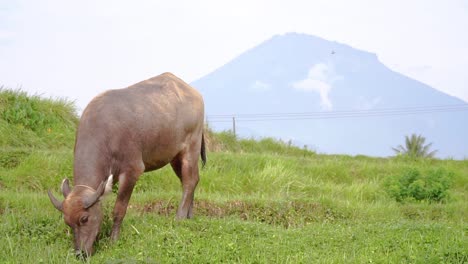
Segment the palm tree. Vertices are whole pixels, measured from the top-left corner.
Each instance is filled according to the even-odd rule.
[[[392,148],[396,153],[402,155],[406,155],[412,157],[433,158],[437,151],[438,150],[430,151],[432,144],[433,143],[430,143],[426,145],[424,145],[426,139],[422,136],[420,135],[412,134],[411,137],[405,136],[405,146],[400,145],[396,148]]]

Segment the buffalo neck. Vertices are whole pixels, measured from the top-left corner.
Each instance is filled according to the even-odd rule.
[[[75,147],[74,156],[74,185],[85,185],[95,189],[99,186],[100,183],[106,180],[109,175],[111,166],[110,161],[110,155],[105,147],[101,144],[96,144],[96,139],[82,140],[78,136],[77,143],[81,140]]]

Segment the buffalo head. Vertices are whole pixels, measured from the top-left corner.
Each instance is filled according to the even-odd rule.
[[[102,182],[96,190],[86,185],[76,185],[72,191],[70,188],[68,179],[62,180],[61,190],[65,199],[63,202],[58,201],[52,194],[50,190],[48,192],[49,197],[55,208],[63,213],[65,223],[72,228],[74,239],[74,245],[77,255],[81,255],[90,256],[93,252],[93,244],[100,230],[103,217],[100,201],[103,196],[112,191],[112,175],[110,175],[106,182]]]

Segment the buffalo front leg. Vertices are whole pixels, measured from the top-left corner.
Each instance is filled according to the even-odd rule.
[[[114,241],[118,239],[120,233],[120,229],[122,221],[125,216],[130,198],[137,179],[140,173],[123,173],[119,175],[119,184],[118,193],[115,205],[113,212],[113,225],[111,233],[111,239]]]
[[[198,161],[198,157],[197,155],[190,157],[186,154],[182,154],[177,156],[171,163],[171,165],[179,178],[181,182],[183,191],[182,195],[182,199],[178,208],[176,215],[177,219],[184,219],[193,217],[193,202],[195,189],[197,185],[199,180]]]

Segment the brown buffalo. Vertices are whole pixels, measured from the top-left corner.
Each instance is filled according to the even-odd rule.
[[[93,244],[100,229],[103,218],[100,201],[101,197],[112,189],[113,183],[118,182],[118,192],[113,213],[114,222],[111,234],[113,241],[118,238],[122,221],[125,215],[132,191],[140,175],[145,172],[158,169],[170,163],[175,173],[180,179],[183,191],[182,199],[176,214],[178,219],[191,218],[195,188],[199,180],[198,162],[200,154],[204,165],[206,161],[203,132],[204,114],[204,106],[202,97],[196,90],[172,74],[165,73],[124,89],[110,90],[94,98],[84,110],[77,130],[74,154],[74,189],[70,189],[68,179],[63,180],[61,190],[65,198],[63,202],[58,201],[49,191],[49,197],[54,206],[63,213],[66,224],[70,226],[74,235],[74,244],[77,254],[93,254]]]

